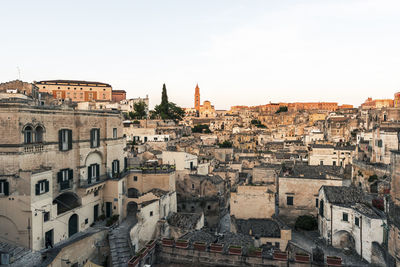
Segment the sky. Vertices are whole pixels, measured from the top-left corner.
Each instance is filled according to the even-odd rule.
[[[166,84],[169,100],[183,107],[193,107],[195,85],[200,84],[201,101],[210,100],[217,109],[227,109],[234,105],[259,105],[271,102],[329,101],[358,106],[368,97],[381,99],[392,98],[395,92],[400,91],[400,1],[396,0],[243,0],[125,0],[106,1],[100,0],[47,0],[1,0],[0,5],[0,82],[21,79],[28,82],[55,79],[85,80],[109,83],[113,88],[126,90],[128,98],[150,96],[150,108],[161,101],[162,83]]]

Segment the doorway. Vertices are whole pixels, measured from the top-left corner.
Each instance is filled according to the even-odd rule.
[[[77,214],[73,214],[70,218],[68,224],[68,232],[69,232],[68,236],[70,237],[76,233],[78,232],[78,216]]]
[[[111,217],[112,209],[112,203],[110,202],[106,202],[106,216],[107,218]]]

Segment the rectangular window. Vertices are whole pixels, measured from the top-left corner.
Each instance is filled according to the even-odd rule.
[[[150,211],[150,216],[153,216],[153,211]]]
[[[134,181],[137,181],[138,179],[137,175],[136,177],[135,175],[133,178]]]
[[[348,214],[343,212],[342,216],[342,220],[348,222]]]
[[[113,128],[113,138],[116,139],[117,137],[117,128]]]
[[[323,161],[320,161],[320,165],[323,166],[324,165]]]
[[[9,194],[9,183],[5,180],[0,180],[0,196],[8,196]]]
[[[44,222],[51,220],[50,219],[50,212],[44,212],[43,214],[43,218]]]
[[[35,194],[38,195],[45,194],[43,193],[49,192],[49,181],[47,180],[40,180],[42,181],[38,181],[38,182],[35,186]]]
[[[72,149],[72,130],[66,129],[63,129],[59,130],[59,150],[62,151],[67,151]]]
[[[99,192],[99,190],[95,190],[97,191],[94,191],[94,196],[98,196]]]
[[[114,160],[112,163],[112,173],[113,177],[119,174],[120,173],[120,169],[119,160]]]
[[[287,196],[287,205],[289,206],[293,206],[294,197],[292,196]]]
[[[359,217],[355,217],[355,225],[358,226],[359,226]]]
[[[60,190],[70,189],[70,180],[74,179],[73,178],[73,170],[71,169],[63,169],[58,172],[58,182],[60,185]]]
[[[98,164],[90,164],[92,165],[88,166],[88,184],[90,184],[95,181],[99,181],[99,169],[100,165]]]
[[[316,208],[318,208],[318,205],[319,201],[317,197],[315,203]]]
[[[100,146],[100,129],[91,129],[90,134],[90,144],[91,148],[95,148]]]
[[[336,161],[333,161],[333,166],[336,166]]]

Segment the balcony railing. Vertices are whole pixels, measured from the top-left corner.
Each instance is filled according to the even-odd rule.
[[[41,152],[45,151],[44,145],[42,144],[30,144],[32,145],[28,145],[24,146],[24,153],[34,153]]]
[[[86,178],[88,177],[83,178],[81,177],[79,181],[79,186],[82,188],[87,188],[98,184],[103,182],[109,178],[109,176],[107,175],[102,175],[97,178],[92,178],[90,181]]]

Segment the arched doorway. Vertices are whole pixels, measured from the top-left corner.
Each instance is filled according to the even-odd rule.
[[[78,232],[78,216],[77,214],[73,214],[69,219],[68,226],[68,236],[70,237],[76,233]]]
[[[131,203],[130,201],[127,205],[127,213],[128,217],[130,215],[136,215],[136,214],[138,210],[138,206],[136,202],[131,201]]]
[[[335,233],[334,232],[333,239],[333,246],[337,248],[345,249],[346,248],[351,249],[355,249],[355,241],[352,235],[348,232],[344,230],[342,230]]]
[[[129,188],[128,191],[128,198],[138,198],[140,196],[140,192],[135,188]]]

